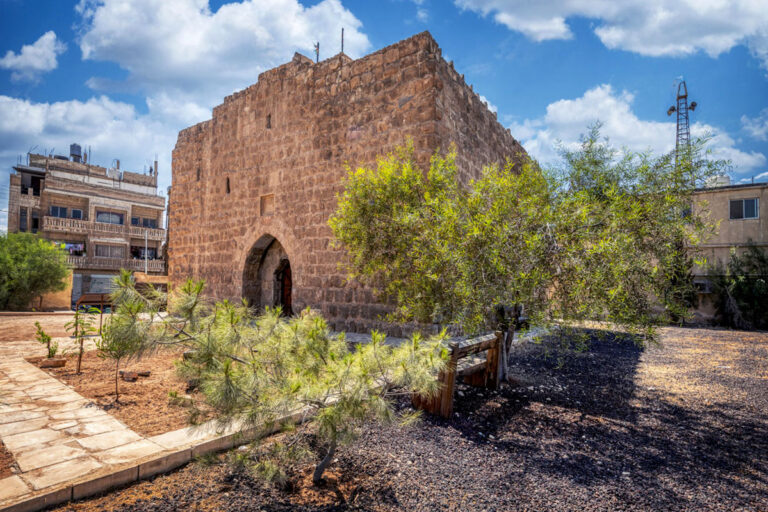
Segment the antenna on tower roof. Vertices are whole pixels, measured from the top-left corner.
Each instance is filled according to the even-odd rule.
[[[320,43],[319,44],[319,40],[314,46],[313,44],[316,55],[316,63],[319,62]]]

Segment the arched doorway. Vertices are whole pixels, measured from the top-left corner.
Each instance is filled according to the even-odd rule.
[[[243,275],[243,297],[247,299],[250,306],[259,309],[270,307],[281,306],[285,315],[292,315],[292,275],[289,258],[285,250],[278,240],[270,235],[263,235],[252,247],[246,259]]]

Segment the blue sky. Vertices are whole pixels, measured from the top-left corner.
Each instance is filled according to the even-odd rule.
[[[93,161],[109,167],[119,157],[123,169],[142,171],[158,156],[161,188],[170,185],[171,152],[179,129],[209,118],[210,110],[226,96],[255,82],[259,72],[288,61],[296,50],[311,56],[313,41],[320,41],[322,59],[339,51],[339,31],[345,27],[345,52],[355,58],[427,29],[449,58],[532,155],[544,163],[557,163],[556,144],[574,145],[589,123],[601,120],[604,134],[618,146],[663,152],[674,148],[674,119],[665,113],[674,100],[674,81],[682,75],[699,107],[691,116],[693,134],[711,134],[714,154],[731,160],[733,181],[768,181],[768,8],[764,0],[697,1],[689,0],[378,0],[248,0],[241,2],[194,0],[94,0],[68,1],[0,0],[0,210],[7,208],[7,184],[12,165],[31,148],[66,153],[71,141],[92,148]],[[6,225],[5,212],[0,211],[0,230]]]

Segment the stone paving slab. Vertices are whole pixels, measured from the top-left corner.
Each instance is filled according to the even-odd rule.
[[[42,428],[42,429],[25,432],[7,436],[3,438],[3,442],[8,450],[15,452],[20,451],[20,449],[31,445],[43,445],[48,442],[67,437],[59,431],[48,428]]]
[[[91,472],[101,467],[101,464],[91,457],[86,456],[73,459],[51,465],[43,469],[39,469],[23,475],[24,479],[28,481],[34,490],[38,490],[68,481]]]
[[[110,464],[119,464],[142,458],[163,451],[162,447],[146,439],[142,439],[137,441],[97,453],[96,455],[103,463]]]
[[[50,421],[48,417],[42,416],[38,418],[29,420],[0,424],[0,438],[4,438],[7,436],[35,430],[45,427]]]
[[[13,474],[13,476],[1,479],[0,480],[0,501],[20,496],[29,492],[27,485],[19,476]]]
[[[23,474],[29,471],[52,465],[59,462],[68,460],[87,455],[87,451],[83,449],[64,445],[58,445],[50,446],[46,445],[29,451],[15,452],[9,448],[13,454],[17,464],[21,470]]]
[[[85,448],[93,452],[107,450],[124,445],[136,441],[141,440],[142,436],[130,430],[117,430],[115,431],[110,431],[88,437],[76,439],[78,443]]]

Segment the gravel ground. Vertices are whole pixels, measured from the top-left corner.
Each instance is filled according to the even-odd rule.
[[[520,386],[489,392],[461,386],[453,419],[427,418],[409,429],[366,428],[358,443],[340,450],[328,488],[313,491],[300,483],[292,493],[266,489],[247,475],[233,474],[225,465],[204,466],[199,463],[106,496],[66,506],[62,510],[113,510],[160,511],[183,510],[469,510],[473,511],[542,510],[768,510],[768,334],[710,330],[665,329],[661,347],[640,350],[629,340],[594,341],[591,352],[557,357],[557,348],[546,343],[526,346],[513,355],[513,373]]]

